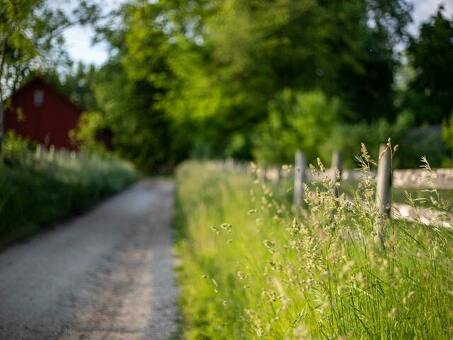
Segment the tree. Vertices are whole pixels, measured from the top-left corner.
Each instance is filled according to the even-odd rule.
[[[364,121],[371,122],[384,118],[393,120],[395,115],[394,104],[394,92],[393,87],[395,70],[399,62],[399,57],[395,51],[395,45],[405,41],[407,36],[406,28],[411,19],[410,14],[411,8],[407,1],[381,0],[363,1],[359,0],[349,1],[329,1],[323,2],[325,13],[324,25],[329,32],[327,36],[328,53],[333,70],[333,78],[328,85],[323,87],[326,93],[339,96],[347,110],[344,114],[344,118],[350,122]]]
[[[163,172],[173,163],[171,149],[171,137],[169,133],[169,122],[164,112],[156,106],[158,92],[151,84],[143,80],[130,79],[121,63],[113,59],[100,69],[97,79],[98,84],[95,88],[95,94],[99,107],[104,115],[106,128],[110,129],[113,136],[112,147],[121,157],[131,160],[142,170],[149,172]]]
[[[110,130],[112,134],[112,148],[119,155],[134,162],[140,169],[149,172],[159,172],[166,171],[173,164],[178,156],[173,147],[174,143],[170,133],[170,120],[162,105],[162,99],[168,91],[172,76],[168,65],[170,44],[161,24],[157,23],[160,3],[153,6],[133,4],[126,4],[105,24],[97,27],[99,34],[110,43],[115,52],[107,63],[97,70],[93,84],[96,107],[93,118],[99,122],[99,114],[105,120],[98,125]],[[116,21],[121,21],[123,29],[114,30],[111,26],[117,27]],[[81,126],[81,135],[87,135]],[[86,128],[90,129],[93,125],[87,124]]]
[[[0,5],[0,153],[4,130],[3,121],[3,116],[5,101],[7,97],[17,86],[21,77],[23,77],[28,65],[37,54],[36,49],[32,40],[27,34],[27,30],[31,27],[35,28],[36,24],[33,15],[33,11],[37,8],[42,5],[42,1],[25,0],[16,2],[5,0],[1,0]],[[32,32],[36,31],[32,28]]]
[[[247,159],[252,157],[255,130],[266,124],[273,114],[268,107],[285,88],[294,93],[317,91],[328,102],[337,97],[343,104],[338,109],[335,120],[328,120],[328,124],[333,124],[338,120],[362,120],[373,121],[383,116],[393,118],[393,80],[397,57],[393,47],[404,38],[406,25],[409,19],[409,8],[405,0],[353,0],[349,1],[267,0],[166,0],[147,2],[131,0],[122,7],[113,26],[98,27],[101,36],[107,39],[112,47],[112,58],[106,70],[114,65],[115,76],[120,77],[122,84],[109,84],[114,76],[97,79],[95,89],[97,104],[117,134],[116,138],[123,154],[149,161],[148,165],[171,164],[190,154],[202,157],[233,157]],[[129,148],[139,146],[139,141],[144,142],[142,155],[135,155]],[[139,126],[143,129],[130,129],[126,126]],[[146,145],[148,137],[153,141]]]
[[[406,105],[415,113],[418,123],[428,123],[439,124],[443,121],[448,119],[453,109],[453,33],[453,17],[449,19],[444,14],[444,8],[440,6],[436,14],[421,26],[419,36],[411,38],[408,47],[407,52],[410,64],[414,70],[415,75],[409,83],[409,88],[406,97]]]

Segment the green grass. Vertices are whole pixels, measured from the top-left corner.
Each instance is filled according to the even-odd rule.
[[[56,153],[54,158],[47,152],[37,159],[32,153],[23,150],[14,157],[9,156],[4,163],[0,163],[0,247],[20,238],[30,235],[49,223],[72,214],[82,211],[102,199],[121,190],[134,181],[136,177],[135,173],[129,165],[118,160],[84,156],[77,157]]]
[[[294,339],[300,338],[401,339],[451,339],[453,335],[453,303],[452,260],[453,236],[451,232],[398,221],[386,221],[384,249],[376,232],[380,219],[374,209],[372,181],[363,181],[355,197],[361,203],[351,206],[342,197],[335,199],[325,190],[314,190],[307,193],[309,208],[305,211],[293,211],[281,198],[290,188],[280,188],[278,195],[270,188],[243,174],[222,172],[211,163],[188,162],[180,167],[177,174],[177,251],[181,259],[178,275],[181,289],[182,323],[183,337],[190,339]]]

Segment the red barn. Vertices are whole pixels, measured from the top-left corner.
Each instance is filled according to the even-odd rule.
[[[24,137],[43,145],[72,150],[76,150],[77,146],[72,143],[69,136],[69,132],[77,126],[80,115],[82,111],[64,95],[47,83],[42,78],[37,77],[28,82],[15,93],[11,96],[10,108],[5,112],[4,122],[6,131],[11,130]]]

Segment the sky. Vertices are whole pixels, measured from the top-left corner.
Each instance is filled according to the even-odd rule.
[[[82,26],[78,25],[67,29],[64,33],[67,51],[70,57],[75,61],[81,61],[88,64],[102,65],[107,60],[108,56],[108,45],[105,43],[98,43],[95,45],[92,44],[94,33],[93,29],[88,26]],[[99,4],[102,4],[102,7],[106,12],[119,7],[126,0],[93,0]],[[74,8],[74,3],[77,1],[71,0],[53,0],[56,6],[61,8],[66,6],[70,9]]]
[[[85,63],[92,63],[96,65],[100,65],[106,61],[108,57],[108,46],[104,43],[93,45],[91,42],[94,34],[93,30],[88,27],[77,26],[69,29],[64,34],[66,42],[67,50],[71,58],[76,61],[81,61]],[[410,0],[408,1],[414,5],[413,17],[414,21],[409,28],[411,33],[415,34],[420,23],[428,19],[431,15],[435,13],[440,3],[443,3],[445,7],[447,15],[453,16],[453,0]],[[104,8],[109,9],[115,8],[125,0],[98,0],[102,4]]]

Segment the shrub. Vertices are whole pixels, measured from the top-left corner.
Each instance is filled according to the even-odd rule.
[[[41,227],[57,219],[83,210],[100,200],[124,188],[135,180],[135,173],[130,165],[116,159],[84,154],[69,154],[61,152],[54,152],[44,151],[40,154],[28,152],[22,154],[20,158],[14,153],[16,162],[0,163],[0,246],[35,232]],[[12,151],[11,140],[6,143],[8,150]],[[15,141],[14,145],[24,145],[22,141]]]
[[[441,167],[447,154],[445,143],[442,139],[442,131],[440,126],[422,126],[424,127],[413,128],[409,130],[399,139],[398,143],[403,151],[397,158],[399,167],[408,168],[414,168],[418,166],[417,160],[418,160],[423,156],[429,155],[431,165],[434,167]]]
[[[106,154],[107,150],[106,145],[98,138],[100,132],[107,129],[107,126],[103,114],[98,112],[84,112],[81,116],[77,128],[71,131],[71,138],[80,146],[83,151],[90,152],[95,152],[99,154]]]
[[[320,145],[330,136],[332,130],[339,120],[340,104],[339,100],[335,98],[331,99],[327,98],[323,93],[318,91],[303,93],[295,93],[289,90],[285,90],[276,97],[271,103],[269,107],[268,119],[257,129],[254,140],[254,148],[253,152],[256,160],[262,164],[278,164],[287,163],[292,161],[296,150],[301,149],[305,152],[309,159],[314,159],[318,153]]]
[[[4,140],[1,147],[1,158],[5,161],[10,163],[14,163],[23,160],[27,156],[34,145],[29,140],[22,138],[17,135],[12,131],[8,131],[5,136]]]
[[[343,152],[345,167],[355,167],[355,155],[360,152],[359,145],[363,143],[372,147],[371,153],[377,157],[380,142],[389,137],[398,144],[405,135],[413,123],[413,115],[409,112],[402,112],[397,118],[395,122],[391,123],[384,119],[371,123],[360,122],[353,124],[339,124],[332,128],[332,132],[323,142],[319,148],[319,154],[325,159],[330,160],[330,156],[335,149]],[[411,147],[410,145],[406,148],[401,148],[395,161],[395,166],[399,166],[400,155],[407,152]],[[413,158],[417,161],[424,154],[420,154]]]

